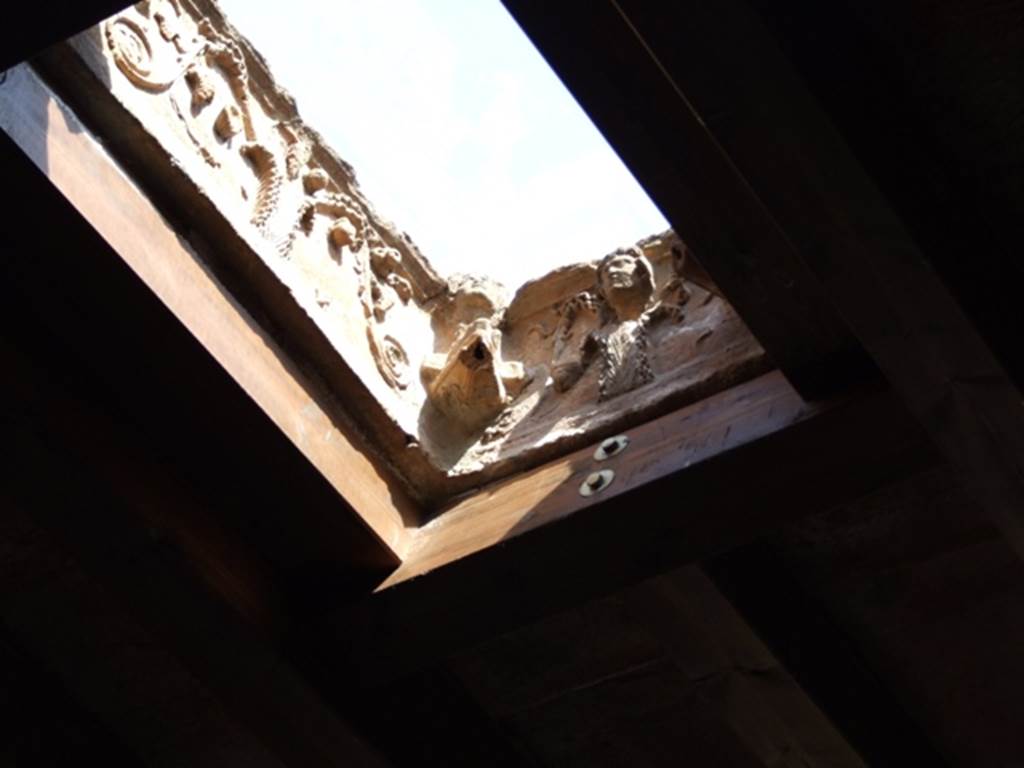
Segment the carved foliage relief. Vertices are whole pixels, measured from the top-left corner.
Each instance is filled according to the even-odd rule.
[[[392,400],[390,410],[407,421],[419,403],[409,390],[419,364],[410,359],[409,344],[428,345],[429,315],[420,307],[444,286],[424,263],[410,271],[408,259],[420,261],[417,253],[396,248],[396,234],[376,219],[341,163],[321,164],[314,151],[319,139],[304,127],[288,97],[276,90],[264,69],[257,84],[250,75],[246,44],[227,26],[203,16],[201,4],[175,0],[151,0],[136,5],[102,25],[106,54],[135,93],[115,82],[113,89],[172,153],[289,288],[381,401]]]

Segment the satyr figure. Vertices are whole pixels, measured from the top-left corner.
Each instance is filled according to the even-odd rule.
[[[562,319],[556,336],[552,374],[555,389],[565,391],[572,387],[596,358],[599,365],[599,399],[603,401],[650,383],[654,378],[648,355],[648,325],[658,314],[660,304],[653,302],[655,287],[651,265],[636,246],[617,250],[604,258],[599,265],[597,273],[597,294],[583,293],[568,302],[563,309]]]
[[[447,353],[431,355],[423,363],[421,374],[431,402],[446,416],[466,431],[477,431],[493,420],[522,390],[529,379],[522,364],[503,360],[500,355],[501,333],[488,318],[481,318],[465,326]]]

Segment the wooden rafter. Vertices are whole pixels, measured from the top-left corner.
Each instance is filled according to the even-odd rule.
[[[353,607],[338,610],[333,618],[339,640],[343,636],[361,675],[386,677],[497,633],[740,544],[772,528],[866,493],[881,483],[918,470],[937,460],[919,428],[887,391],[871,390],[833,402],[808,405],[776,372],[632,430],[629,449],[605,463],[593,460],[593,446],[462,499],[421,533],[405,561],[374,596]],[[606,466],[617,473],[605,496],[581,499],[578,488],[589,473]]]
[[[370,452],[367,441],[345,421],[332,397],[318,379],[300,370],[266,329],[258,323],[166,221],[138,187],[129,180],[94,139],[78,127],[76,119],[52,95],[30,68],[23,66],[11,72],[6,89],[0,91],[0,111],[8,134],[70,202],[69,209],[86,220],[122,260],[121,268],[130,270],[148,287],[218,363],[276,425],[337,492],[334,503],[345,501],[395,557],[405,546],[405,522],[419,515],[387,467]]]

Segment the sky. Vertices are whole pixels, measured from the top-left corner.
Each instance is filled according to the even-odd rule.
[[[442,276],[465,271],[490,276],[513,288],[562,264],[593,259],[668,227],[667,223],[498,0],[218,0],[231,21],[265,56],[278,82],[295,97],[304,120],[322,134],[339,155],[355,167],[359,184],[378,212],[409,234]]]

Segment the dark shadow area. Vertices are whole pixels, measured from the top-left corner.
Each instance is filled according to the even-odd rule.
[[[3,228],[3,337],[43,371],[54,388],[84,402],[111,422],[204,503],[234,534],[266,555],[301,605],[317,604],[320,595],[362,591],[393,567],[371,534],[344,511],[344,501],[290,441],[136,276],[7,137],[2,136],[3,163],[10,179],[17,179],[18,195],[7,204],[11,225]]]
[[[715,557],[704,564],[706,573],[798,683],[829,717],[870,766],[948,765],[915,721],[911,719],[847,637],[830,619],[824,605],[815,601],[788,572],[782,561],[761,541]]]
[[[124,0],[54,0],[46,3],[26,3],[18,6],[16,17],[12,16],[0,32],[0,70],[4,70],[27,59],[53,44],[65,39],[132,5]]]
[[[1024,640],[1024,564],[983,512],[976,496],[963,487],[958,474],[942,466],[878,488],[869,495],[776,530],[747,547],[707,560],[707,572],[789,671],[855,743],[870,765],[1016,765],[1024,752],[1024,733],[1014,726],[1024,698],[1021,686],[1024,662],[1019,650]]]
[[[609,492],[586,501],[580,499],[580,482],[597,467],[589,451],[575,458],[541,498],[525,500],[516,508],[515,490],[496,485],[472,511],[484,518],[488,499],[516,512],[501,518],[509,528],[467,525],[472,541],[501,539],[427,573],[393,586],[357,604],[340,608],[329,618],[336,636],[344,636],[362,665],[353,674],[365,681],[402,674],[403,665],[449,653],[574,604],[743,544],[775,527],[868,492],[876,485],[935,464],[937,458],[920,428],[888,392],[875,386],[856,399],[803,420],[795,420],[767,377],[748,384],[729,409],[708,411],[693,424],[648,424],[658,439],[644,442],[635,435],[629,449],[603,464],[618,474]],[[772,429],[761,425],[778,410],[780,422]],[[416,637],[414,649],[407,648],[407,637]]]
[[[67,690],[63,682],[21,646],[6,627],[0,624],[0,715],[3,737],[0,747],[0,764],[28,768],[46,766],[101,765],[116,768],[143,767],[143,761],[121,742],[115,734]]]
[[[1024,362],[1019,343],[1024,327],[1018,292],[1006,288],[1022,284],[1024,272],[1019,256],[1024,227],[1024,1],[940,0],[936,2],[841,2],[824,5],[805,0],[750,1],[802,79],[910,230],[948,289],[962,305],[1018,386],[1024,385]]]
[[[277,642],[303,625],[304,616],[364,594],[395,566],[394,560],[312,465],[4,134],[0,138],[0,163],[19,194],[9,201],[0,241],[4,301],[0,306],[0,344],[4,358],[5,435],[13,454],[0,471],[5,491],[43,526],[68,539],[90,573],[127,605],[131,616],[154,630],[199,678],[211,685],[232,712],[274,748],[298,751],[297,765],[319,764],[307,756],[326,753],[322,743],[338,738],[337,728],[328,725],[306,740],[293,737],[307,727],[284,722],[281,715],[322,725],[323,712],[281,664]],[[255,694],[267,685],[276,686],[275,703],[268,706]],[[119,657],[105,661],[122,670]]]

